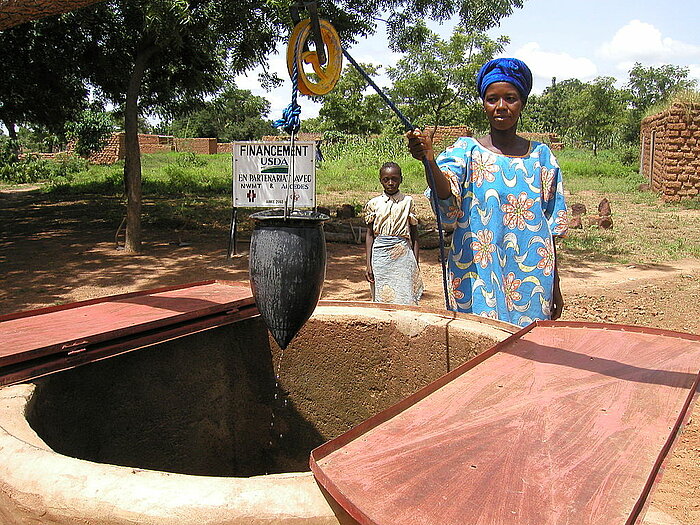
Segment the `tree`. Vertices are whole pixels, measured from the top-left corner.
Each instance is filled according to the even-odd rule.
[[[83,111],[80,115],[78,120],[68,123],[67,128],[67,137],[75,141],[75,152],[81,156],[88,156],[93,153],[101,150],[106,144],[109,137],[115,129],[110,115],[102,111],[91,109]]]
[[[242,72],[258,64],[266,64],[266,58],[284,36],[289,25],[288,0],[242,0],[232,5],[214,0],[109,0],[74,13],[85,42],[91,46],[81,62],[90,69],[89,79],[112,104],[124,108],[125,147],[126,151],[124,174],[127,199],[126,252],[139,252],[141,240],[141,168],[137,136],[138,112],[152,111],[164,117],[173,117],[202,107],[204,96],[220,89],[234,72]],[[523,4],[523,0],[440,0],[430,3],[419,0],[379,0],[372,2],[357,0],[319,1],[319,12],[334,24],[344,42],[376,31],[376,18],[379,13],[388,12],[389,41],[397,49],[421,36],[422,19],[447,20],[457,13],[466,27],[489,28]]]
[[[410,44],[405,56],[397,62],[395,67],[388,68],[388,74],[394,83],[391,93],[401,110],[411,122],[435,125],[467,124],[473,127],[482,127],[485,123],[482,118],[476,89],[475,78],[480,66],[502,51],[509,40],[505,35],[493,40],[481,32],[467,32],[463,27],[457,27],[448,41],[444,41],[432,32],[427,32],[427,47],[431,51],[426,53],[424,44]]]
[[[629,72],[629,79],[627,87],[631,95],[631,103],[634,108],[643,112],[650,107],[668,98],[675,93],[682,90],[694,89],[697,81],[688,79],[689,68],[670,65],[665,65],[658,67],[652,66],[645,68],[638,61]]]
[[[216,93],[234,73],[251,67],[273,49],[283,25],[279,16],[255,16],[261,3],[248,0],[237,2],[236,9],[215,0],[110,0],[76,13],[87,38],[93,45],[85,59],[90,68],[88,78],[102,96],[124,112],[125,158],[124,176],[127,201],[125,251],[134,253],[141,250],[141,166],[138,139],[138,115],[153,112],[167,118],[205,107],[205,95]]]
[[[0,85],[0,120],[8,131],[10,138],[17,140],[17,126],[27,126],[45,129],[50,133],[63,135],[65,121],[74,120],[87,103],[87,90],[80,66],[87,44],[83,37],[82,30],[75,22],[75,17],[69,14],[15,27],[0,32],[0,63],[2,67],[2,81]]]
[[[573,113],[575,105],[575,98],[587,85],[577,79],[569,79],[559,82],[553,77],[551,85],[546,88],[540,96],[534,94],[529,97],[523,114],[524,128],[532,131],[556,133],[562,137],[577,133],[577,126],[574,120]]]
[[[641,121],[646,111],[680,91],[695,88],[696,84],[695,80],[688,79],[689,72],[688,68],[671,65],[665,65],[658,67],[643,67],[638,61],[629,72],[629,79],[626,86],[630,94],[630,107],[626,113],[621,127],[623,139],[627,142],[634,143],[638,142]]]
[[[381,133],[384,121],[387,117],[384,104],[376,93],[365,95],[366,81],[353,66],[346,66],[338,82],[333,90],[322,98],[322,106],[319,111],[319,116],[325,124],[325,130],[354,134],[364,134]],[[359,64],[369,76],[377,75],[378,67],[370,64]]]
[[[610,140],[615,132],[618,120],[622,114],[625,102],[625,94],[614,87],[615,78],[609,77],[598,77],[593,82],[586,84],[584,88],[573,97],[572,104],[572,116],[573,122],[577,127],[581,138],[592,146],[594,156],[596,155],[600,144],[606,140]]]
[[[231,85],[205,105],[204,109],[194,112],[186,117],[177,119],[172,122],[171,129],[174,135],[184,137],[214,137],[223,142],[230,142],[240,140],[258,140],[265,135],[276,134],[276,130],[270,121],[264,119],[268,116],[270,109],[270,103],[263,97],[255,96],[248,90],[237,89],[234,85]]]

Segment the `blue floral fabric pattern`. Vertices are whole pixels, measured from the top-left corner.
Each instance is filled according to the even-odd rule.
[[[537,320],[550,318],[554,280],[555,254],[552,237],[566,235],[568,223],[561,173],[556,159],[547,145],[532,141],[529,153],[522,157],[510,157],[492,152],[470,137],[462,137],[437,157],[437,163],[450,182],[452,197],[438,202],[443,223],[455,225],[448,261],[450,301],[453,309],[498,319],[522,326]]]

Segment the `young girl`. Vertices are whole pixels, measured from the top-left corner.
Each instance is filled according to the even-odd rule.
[[[366,204],[364,212],[366,222],[368,226],[366,238],[366,258],[367,262],[366,277],[370,283],[373,301],[387,303],[417,305],[423,291],[423,285],[418,268],[419,248],[417,229],[418,220],[413,199],[399,191],[402,178],[400,166],[393,162],[387,162],[380,168],[379,177],[385,193],[372,199]]]

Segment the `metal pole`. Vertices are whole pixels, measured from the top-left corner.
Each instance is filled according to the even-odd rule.
[[[233,206],[232,210],[231,223],[229,241],[228,249],[227,254],[227,258],[230,259],[236,254],[236,247],[237,241],[236,237],[237,229],[237,207]]]

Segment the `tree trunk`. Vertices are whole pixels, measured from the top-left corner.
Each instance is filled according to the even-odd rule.
[[[136,57],[133,71],[128,86],[124,114],[125,148],[124,182],[127,199],[126,218],[125,252],[134,254],[141,252],[141,209],[142,197],[140,149],[138,139],[138,98],[142,80],[147,61],[156,51],[155,46],[150,46],[138,53]]]
[[[2,122],[8,132],[8,135],[11,140],[11,147],[14,154],[19,154],[20,150],[16,128],[15,123],[13,122],[8,122],[7,120],[3,120]]]
[[[2,120],[3,124],[8,131],[9,138],[16,141],[17,139],[16,127],[14,122],[9,122],[6,120]]]

